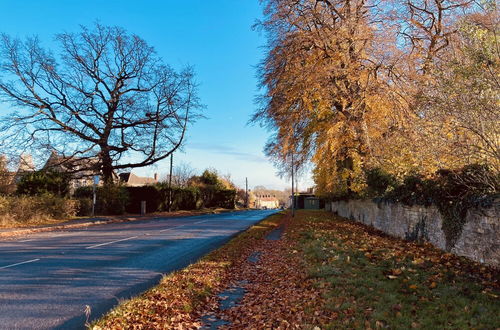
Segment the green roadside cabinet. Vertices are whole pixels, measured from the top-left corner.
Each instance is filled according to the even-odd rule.
[[[304,200],[304,209],[320,209],[320,199],[316,197],[306,197]]]

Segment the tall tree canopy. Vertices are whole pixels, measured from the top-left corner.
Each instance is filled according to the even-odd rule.
[[[83,27],[79,33],[63,33],[55,36],[60,48],[58,54],[43,48],[36,37],[21,41],[2,34],[0,46],[0,99],[9,103],[17,110],[3,118],[1,146],[6,148],[56,151],[66,161],[77,159],[81,170],[82,160],[89,159],[86,166],[102,173],[106,181],[111,182],[114,170],[146,166],[166,158],[182,144],[189,123],[193,121],[199,113],[200,107],[193,70],[188,66],[179,72],[165,64],[152,47],[137,35],[133,35],[118,27],[107,27],[97,24],[91,29]]]
[[[267,55],[259,67],[260,84],[264,92],[258,99],[260,107],[252,118],[268,127],[273,132],[265,151],[286,169],[292,152],[299,164],[312,160],[314,164],[314,177],[319,191],[347,193],[363,190],[365,169],[378,166],[399,177],[412,171],[433,172],[439,167],[461,165],[489,157],[488,161],[498,156],[491,146],[498,145],[498,92],[496,81],[498,74],[498,49],[496,35],[498,28],[498,12],[493,1],[438,0],[375,1],[369,0],[265,0],[265,19],[257,24],[267,35]],[[472,143],[477,147],[468,150],[482,150],[483,157],[465,157],[452,149]],[[487,57],[482,63],[489,71],[475,71],[479,65],[472,57],[473,48]],[[476,33],[467,33],[464,29],[488,16],[490,27],[475,24]],[[471,92],[484,87],[484,91],[478,94]]]

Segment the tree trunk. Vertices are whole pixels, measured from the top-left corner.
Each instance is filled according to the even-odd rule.
[[[109,149],[106,147],[101,147],[101,158],[100,156],[102,177],[104,184],[108,185],[109,184],[113,184],[113,167],[112,160],[109,154]]]

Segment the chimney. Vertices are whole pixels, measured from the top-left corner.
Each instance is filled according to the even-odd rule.
[[[156,173],[154,173],[154,181],[157,182],[158,180],[158,174]]]

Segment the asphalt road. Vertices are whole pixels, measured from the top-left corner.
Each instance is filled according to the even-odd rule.
[[[271,210],[247,211],[179,218],[167,218],[102,225],[64,231],[40,233],[17,239],[0,241],[0,329],[82,329],[87,319],[85,313],[86,305],[90,306],[91,313],[90,320],[99,317],[120,301],[137,294],[156,284],[163,274],[186,266],[213,249],[223,244],[234,235],[275,212]]]

